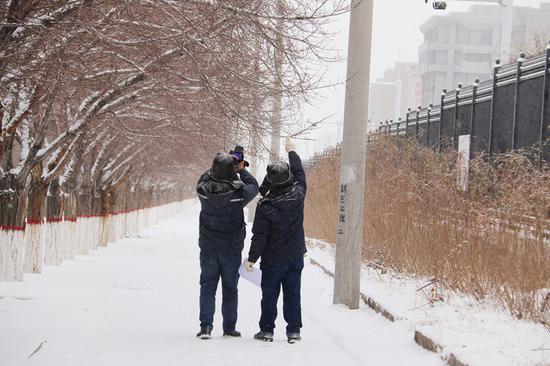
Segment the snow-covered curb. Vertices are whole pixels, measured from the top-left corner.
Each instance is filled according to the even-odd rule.
[[[361,283],[362,298],[369,306],[389,319],[402,322],[415,332],[415,341],[420,345],[435,352],[439,352],[449,365],[550,365],[550,332],[541,325],[515,319],[491,304],[481,304],[453,293],[436,294],[443,295],[444,301],[429,304],[431,286],[427,286],[424,290],[416,291],[427,284],[407,277],[399,277],[381,270],[374,269],[365,265],[362,270]],[[334,246],[315,239],[308,239],[308,255],[313,264],[317,264],[329,274],[334,272]]]

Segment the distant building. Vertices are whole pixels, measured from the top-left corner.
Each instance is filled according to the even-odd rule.
[[[394,83],[382,82],[377,81],[370,84],[369,99],[369,119],[370,123],[368,127],[368,131],[375,131],[380,121],[384,121],[387,119],[395,119],[396,88]]]
[[[421,80],[418,71],[418,65],[414,63],[397,62],[393,69],[387,69],[384,73],[384,77],[379,79],[375,82],[371,82],[369,97],[369,117],[370,123],[369,130],[374,130],[378,128],[379,122],[392,119],[395,120],[399,117],[405,115],[408,107],[415,107],[419,105],[421,96]]]
[[[499,55],[501,36],[501,13],[504,9],[500,6],[484,5],[474,5],[466,12],[454,12],[444,15],[436,15],[431,17],[419,27],[424,36],[424,42],[419,49],[419,70],[422,82],[422,95],[421,100],[422,106],[438,102],[442,89],[455,89],[459,82],[467,85],[472,83],[477,78],[483,80],[491,77],[492,64]],[[540,8],[520,7],[514,7],[514,11],[512,31],[512,46],[511,57],[516,58],[522,48],[542,33],[550,34],[550,3],[541,3]],[[505,61],[510,56],[505,54]]]

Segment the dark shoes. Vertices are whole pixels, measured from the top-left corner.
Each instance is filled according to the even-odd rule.
[[[241,337],[241,333],[239,331],[233,330],[231,331],[224,331],[223,336],[226,337],[234,337],[236,338]]]
[[[254,335],[254,339],[263,341],[268,342],[273,342],[274,334],[273,332],[260,331]],[[207,339],[211,339],[212,326],[203,326],[200,331],[196,336],[201,339],[205,340]],[[286,332],[288,343],[292,344],[301,340],[300,332],[294,333],[290,333]],[[241,337],[241,332],[234,330],[230,331],[224,331],[223,335],[224,337],[237,338]]]
[[[273,336],[274,336],[273,332],[268,332],[260,331],[254,335],[254,339],[258,340],[262,340],[266,342],[273,342]]]
[[[301,338],[300,333],[288,333],[287,331],[286,336],[287,334],[288,343],[292,344],[297,342],[301,340]]]
[[[211,333],[213,328],[210,324],[210,326],[206,326],[202,327],[201,328],[200,332],[195,335],[199,338],[204,340],[209,339],[211,339]]]
[[[207,339],[211,339],[211,334],[213,327],[211,326],[204,326],[203,328],[202,326],[200,331],[196,336],[201,339],[205,340]],[[241,337],[241,333],[235,330],[231,330],[233,331],[224,331],[223,335],[225,336],[223,337]]]

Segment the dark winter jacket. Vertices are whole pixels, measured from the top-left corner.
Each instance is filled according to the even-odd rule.
[[[304,215],[304,203],[306,192],[306,178],[299,155],[295,152],[289,152],[289,159],[290,169],[293,176],[293,185],[285,189],[270,191],[266,197],[259,201],[257,208],[252,231],[253,233],[252,242],[248,258],[250,262],[255,262],[261,257],[262,266],[271,264],[275,265],[303,256],[306,251],[303,223]]]
[[[246,234],[243,208],[258,194],[258,181],[247,171],[243,169],[240,173],[240,179],[231,182],[219,181],[213,179],[209,170],[200,177],[197,186],[197,191],[201,204],[199,236],[199,244],[202,254],[237,254],[242,251]]]

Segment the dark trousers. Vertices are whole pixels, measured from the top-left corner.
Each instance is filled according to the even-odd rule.
[[[200,280],[200,323],[201,327],[213,324],[213,320],[215,309],[215,299],[218,283],[221,276],[222,288],[222,305],[223,327],[224,331],[231,331],[235,330],[237,319],[238,295],[238,291],[237,287],[239,278],[238,270],[241,264],[241,254],[231,255],[206,255],[201,253],[200,258],[201,273]]]
[[[283,315],[287,324],[286,333],[299,333],[302,326],[301,311],[301,275],[304,265],[304,257],[299,257],[281,264],[273,265],[261,265],[262,273],[262,278],[261,285],[262,291],[260,329],[266,332],[273,332],[277,315],[277,303],[281,287],[283,291]]]

